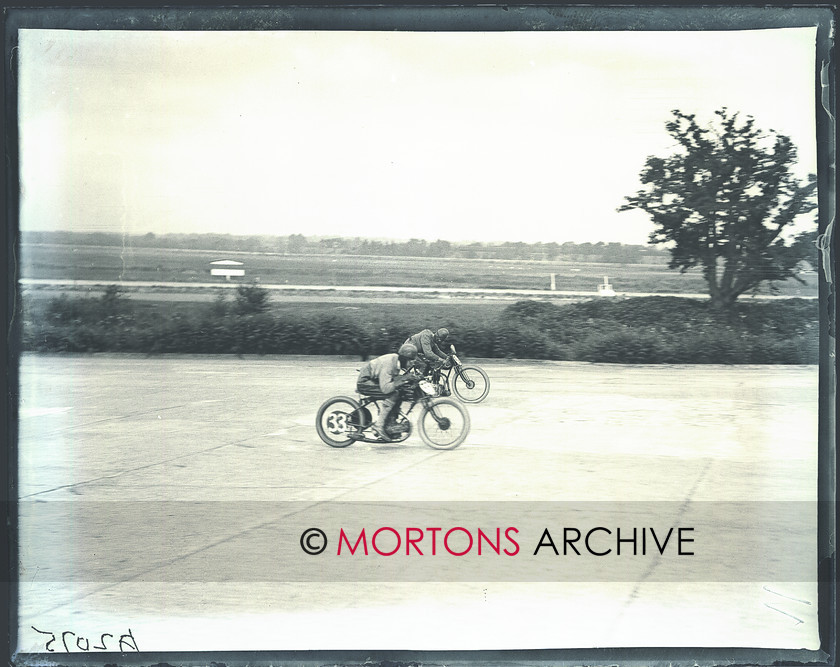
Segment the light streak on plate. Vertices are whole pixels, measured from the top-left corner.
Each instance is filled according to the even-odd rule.
[[[29,408],[21,407],[19,413],[20,417],[37,417],[55,414],[63,414],[70,411],[70,407],[39,408]]]

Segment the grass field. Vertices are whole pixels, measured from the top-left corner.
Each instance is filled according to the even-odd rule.
[[[94,246],[45,245],[22,245],[20,253],[20,277],[25,279],[94,280],[106,282],[151,281],[194,283],[225,279],[210,276],[210,262],[222,259],[234,259],[244,263],[245,282],[256,281],[265,284],[352,286],[361,285],[409,287],[450,287],[496,289],[549,289],[551,273],[555,274],[556,290],[594,292],[607,275],[617,291],[652,293],[706,293],[705,282],[698,271],[681,274],[662,265],[643,265],[605,264],[564,261],[534,261],[476,260],[401,257],[397,258],[332,255],[286,255],[266,253],[217,253],[195,250],[165,250],[146,248]],[[817,274],[802,275],[806,286],[791,280],[779,285],[781,294],[792,296],[817,296]]]
[[[431,299],[407,299],[401,303],[353,300],[345,303],[327,302],[313,299],[289,302],[285,301],[271,301],[268,313],[280,319],[295,319],[312,320],[327,317],[337,317],[365,328],[378,328],[389,325],[398,320],[406,320],[405,326],[411,329],[418,322],[439,326],[457,321],[467,321],[478,326],[489,325],[510,305],[511,301],[492,300],[484,302],[452,303]],[[164,302],[154,292],[131,296],[132,311],[139,317],[175,318],[187,320],[201,318],[211,306],[211,300],[188,300],[173,302]],[[30,321],[39,317],[51,301],[56,298],[56,294],[48,291],[28,291],[21,306],[24,320]],[[225,301],[229,307],[234,299],[232,294],[225,294]],[[94,300],[99,298],[98,292],[89,297]]]

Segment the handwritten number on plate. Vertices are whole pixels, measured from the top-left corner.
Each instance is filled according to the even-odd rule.
[[[91,650],[91,644],[90,640],[71,631],[63,631],[61,637],[65,652],[71,653],[72,641],[68,644],[68,635],[76,638],[75,645],[80,651],[87,652]],[[120,636],[119,643],[119,652],[125,652],[133,651],[139,652],[136,641],[130,628],[127,633]],[[55,652],[51,645],[57,641],[56,637],[56,633],[52,632],[39,630],[34,626],[30,626],[35,632],[51,637],[47,640],[44,648],[48,652]],[[107,632],[100,635],[101,645],[94,644],[92,648],[96,650],[107,650],[105,637],[113,638],[115,636]]]
[[[124,644],[128,646],[130,650],[132,650],[139,653],[139,649],[137,647],[136,641],[133,636],[131,629],[129,628],[127,634],[121,635],[119,642],[119,647],[121,651],[125,652]]]
[[[45,644],[45,649],[49,652],[53,652],[56,650],[50,647],[50,645],[56,641],[55,633],[44,631],[39,630],[33,626],[31,626],[33,630],[41,634],[50,635],[51,639]]]

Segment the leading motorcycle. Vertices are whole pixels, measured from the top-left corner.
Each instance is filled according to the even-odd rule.
[[[450,351],[446,360],[439,365],[427,369],[426,378],[435,388],[435,396],[448,396],[454,393],[463,403],[478,403],[484,400],[489,393],[490,381],[486,372],[480,367],[473,365],[465,366],[457,355],[454,345],[450,345]]]

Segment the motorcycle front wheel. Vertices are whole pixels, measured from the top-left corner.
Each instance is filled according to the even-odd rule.
[[[360,404],[353,398],[342,396],[338,396],[328,400],[319,408],[316,418],[316,429],[319,436],[329,446],[338,448],[345,447],[353,443],[354,439],[350,438],[348,434],[357,432],[359,426],[356,422],[359,418]]]
[[[429,403],[422,411],[419,417],[417,426],[421,438],[426,445],[436,449],[454,449],[464,442],[470,430],[470,420],[469,415],[465,408],[458,402],[450,399],[438,399]]]
[[[476,366],[465,366],[460,368],[455,369],[453,385],[454,392],[459,399],[467,403],[477,403],[482,401],[487,397],[490,387],[489,377],[484,370]]]

